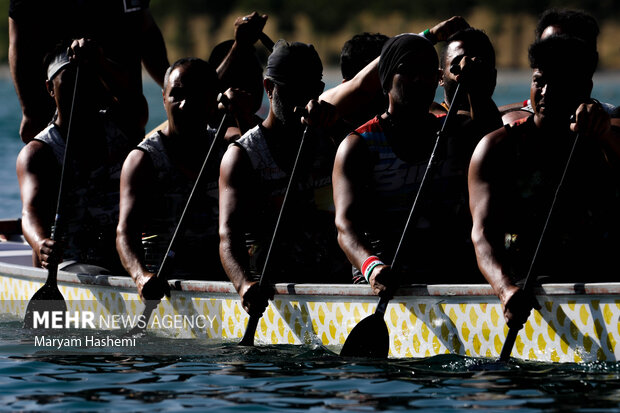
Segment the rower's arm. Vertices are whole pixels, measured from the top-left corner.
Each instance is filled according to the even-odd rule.
[[[37,141],[33,141],[22,149],[18,156],[16,165],[22,203],[22,233],[35,253],[33,258],[35,266],[41,266],[60,258],[56,243],[49,239],[57,196],[59,171],[51,150],[42,143]]]
[[[54,102],[50,97],[45,87],[45,72],[41,69],[44,53],[38,45],[39,41],[35,39],[37,31],[26,22],[17,22],[9,16],[9,44],[8,57],[10,70],[16,92],[22,108],[22,121],[20,127],[20,137],[24,143],[28,143],[35,137],[37,133],[44,129],[53,116],[55,107]]]
[[[163,88],[163,84],[165,73],[169,66],[165,42],[162,34],[149,9],[140,11],[142,15],[141,46],[142,63],[149,74],[158,85]]]
[[[483,136],[501,127],[503,123],[502,121],[502,117],[498,108],[492,98],[492,95],[488,95],[483,93],[478,93],[472,90],[468,95],[470,106],[470,113],[472,121],[475,122],[476,129],[479,134],[478,136]]]
[[[356,134],[350,134],[340,145],[336,155],[332,177],[333,187],[333,195],[335,207],[335,221],[338,234],[338,243],[352,264],[360,270],[367,257],[375,255],[375,253],[364,235],[364,224],[366,215],[364,207],[369,199],[363,199],[373,195],[368,192],[370,156],[368,149],[360,136]]]
[[[245,226],[252,202],[250,181],[251,173],[251,166],[250,161],[243,149],[232,144],[223,157],[220,168],[219,191],[219,217],[220,257],[223,267],[228,277],[235,287],[241,298],[244,309],[249,313],[262,314],[267,304],[266,298],[262,296],[258,290],[258,282],[253,280],[250,271],[248,252],[245,243]]]
[[[355,113],[365,106],[369,104],[375,99],[382,99],[382,91],[378,70],[379,56],[363,69],[352,79],[347,82],[338,85],[326,91],[321,94],[319,100],[327,102],[335,106],[339,115],[344,118]]]
[[[158,282],[154,274],[147,270],[143,260],[143,249],[141,237],[143,224],[143,219],[146,209],[146,199],[149,191],[152,187],[152,181],[155,172],[149,157],[145,152],[135,149],[127,156],[121,172],[119,218],[117,229],[116,247],[122,264],[136,284],[140,296],[144,299],[158,299],[162,297],[165,291],[165,287],[162,282]]]
[[[503,305],[515,294],[518,289],[510,280],[503,270],[500,257],[504,236],[503,221],[501,217],[502,206],[497,186],[490,178],[498,173],[492,166],[501,164],[497,160],[493,159],[496,154],[496,139],[506,131],[502,129],[484,137],[475,150],[470,164],[468,180],[469,186],[470,208],[473,221],[472,238],[479,267],[482,273],[493,288]]]

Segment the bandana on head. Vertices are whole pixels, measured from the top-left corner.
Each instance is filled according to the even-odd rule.
[[[424,49],[431,49],[433,54],[436,56],[436,52],[431,42],[424,37],[416,34],[403,34],[391,38],[386,42],[381,53],[378,68],[381,84],[384,91],[387,94],[391,88],[392,78],[400,64],[406,61],[411,57],[415,55],[420,56],[422,52],[431,52]]]
[[[283,40],[279,40],[274,47],[272,52],[268,59],[266,71],[266,76],[278,84],[305,84],[321,81],[323,68],[320,58],[312,45],[299,42],[294,42],[290,44]]]

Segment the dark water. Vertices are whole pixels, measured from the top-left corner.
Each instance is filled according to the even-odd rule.
[[[364,360],[344,360],[324,347],[278,346],[239,348],[233,343],[215,343],[196,340],[173,340],[151,336],[134,355],[119,350],[81,349],[80,353],[41,352],[34,345],[32,336],[21,329],[21,322],[0,320],[0,410],[19,411],[46,410],[84,411],[102,410],[155,411],[169,410],[278,412],[283,411],[387,411],[410,410],[453,412],[471,409],[524,412],[580,410],[590,412],[620,411],[620,363],[569,364],[517,363],[499,365],[487,360],[447,355],[424,359],[376,361]],[[18,136],[20,112],[11,82],[0,78],[0,218],[17,218],[21,208],[15,170],[15,158],[23,145]],[[526,99],[529,87],[527,74],[508,74],[499,79],[495,99],[499,105]],[[620,74],[607,74],[598,78],[593,95],[603,101],[620,104]],[[145,93],[150,102],[151,116],[147,130],[159,124],[164,118],[160,92],[154,84],[145,84]]]
[[[490,360],[448,355],[423,359],[378,361],[362,360],[344,360],[323,347],[276,346],[241,348],[234,343],[209,343],[198,340],[172,340],[152,336],[144,346],[146,352],[159,355],[125,355],[113,351],[72,354],[37,353],[30,334],[21,329],[21,323],[12,321],[0,323],[0,405],[11,410],[61,409],[66,410],[124,410],[147,411],[193,409],[203,411],[377,411],[416,410],[454,412],[473,408],[494,411],[508,410],[517,412],[582,410],[592,412],[620,411],[620,364],[605,363],[556,365],[536,363],[497,364]]]

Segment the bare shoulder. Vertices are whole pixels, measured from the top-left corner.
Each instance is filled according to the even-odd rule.
[[[149,154],[139,149],[133,149],[127,156],[123,165],[121,175],[121,186],[124,187],[130,185],[135,187],[142,186],[153,183],[155,180],[155,169]]]
[[[46,144],[37,140],[33,140],[24,146],[18,155],[16,164],[18,173],[29,171],[41,171],[46,170],[49,172],[50,168],[52,169],[57,168],[57,163],[51,148]]]
[[[238,186],[245,182],[247,182],[252,169],[251,161],[245,150],[237,144],[230,144],[222,159],[220,166],[220,187],[230,185]]]
[[[470,166],[470,175],[479,173],[481,169],[488,169],[489,165],[493,165],[501,162],[503,142],[506,140],[507,135],[507,131],[505,127],[502,127],[484,136],[477,145],[472,156]]]
[[[367,147],[362,137],[356,132],[352,132],[341,142],[338,148],[337,157],[348,156],[362,153],[367,152]]]

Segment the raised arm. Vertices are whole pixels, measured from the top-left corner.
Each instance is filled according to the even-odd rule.
[[[169,66],[166,47],[163,36],[152,15],[149,9],[140,11],[142,14],[141,44],[142,63],[149,74],[159,86],[163,88],[164,75]]]
[[[37,133],[44,129],[51,120],[54,113],[55,106],[45,87],[45,72],[43,68],[43,62],[44,52],[35,38],[38,31],[28,26],[26,22],[17,22],[9,17],[9,65],[16,92],[22,108],[22,119],[20,127],[20,137],[24,143],[28,143],[35,137]]]
[[[222,160],[220,169],[219,190],[219,218],[220,256],[223,267],[228,277],[235,287],[241,298],[244,309],[250,314],[262,315],[268,303],[268,298],[260,289],[257,281],[253,279],[250,272],[248,252],[245,243],[245,224],[250,214],[249,207],[252,202],[250,181],[251,173],[251,164],[244,150],[236,146],[230,146]]]

